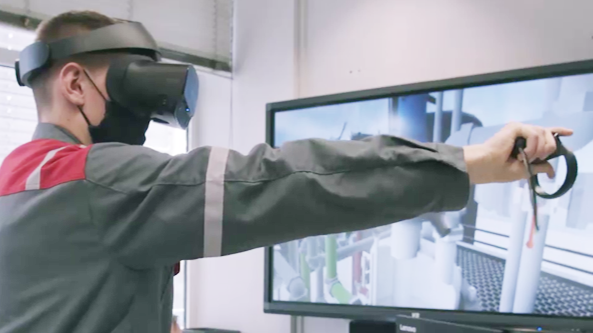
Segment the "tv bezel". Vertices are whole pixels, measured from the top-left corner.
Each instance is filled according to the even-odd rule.
[[[551,328],[573,328],[593,330],[593,317],[574,317],[526,314],[410,308],[332,304],[323,303],[278,301],[273,300],[273,272],[272,265],[273,247],[266,247],[265,252],[264,283],[264,313],[362,320],[382,320],[393,321],[397,315],[418,316],[435,320],[500,327]],[[435,92],[541,79],[593,73],[593,60],[579,61],[498,72],[441,80],[416,83],[320,96],[270,103],[266,107],[266,140],[269,145],[274,146],[274,114],[281,112],[307,108],[347,103],[431,92]]]

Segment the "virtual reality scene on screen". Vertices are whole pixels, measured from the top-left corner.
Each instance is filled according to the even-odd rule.
[[[593,75],[587,74],[410,95],[278,112],[274,116],[273,140],[276,147],[287,141],[311,138],[338,140],[362,140],[371,135],[392,134],[424,142],[442,142],[459,146],[483,143],[508,122],[517,121],[545,126],[561,126],[574,129],[574,136],[562,138],[564,145],[574,151],[579,163],[579,173],[574,187],[564,196],[549,200],[538,198],[538,231],[534,225],[528,187],[526,181],[472,186],[468,205],[461,211],[429,214],[383,227],[360,231],[307,238],[274,246],[273,254],[273,301],[280,301],[448,310],[585,317],[593,315],[593,214],[589,206],[593,203]],[[563,183],[566,172],[565,163],[559,158],[551,161],[557,173],[555,179],[539,176],[540,184],[552,193]]]

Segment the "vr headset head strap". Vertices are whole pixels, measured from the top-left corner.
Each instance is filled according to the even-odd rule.
[[[124,51],[128,53],[148,56],[156,61],[160,60],[160,54],[156,42],[142,24],[137,22],[120,23],[94,30],[84,34],[58,40],[51,43],[37,42],[26,47],[20,54],[20,59],[14,64],[18,83],[22,86],[30,86],[30,81],[32,77],[50,66],[57,60],[64,59],[75,55],[88,53]]]

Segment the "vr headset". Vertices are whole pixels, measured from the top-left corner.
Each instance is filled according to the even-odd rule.
[[[120,23],[91,31],[83,35],[79,35],[55,41],[50,43],[38,42],[30,45],[21,51],[19,60],[14,63],[18,85],[31,87],[31,81],[57,61],[73,56],[83,54],[112,52],[126,54],[119,57],[115,57],[108,70],[106,80],[106,87],[110,99],[141,117],[149,117],[156,122],[179,128],[186,129],[195,112],[197,102],[199,83],[196,71],[191,65],[169,64],[159,62],[161,57],[157,44],[142,24],[135,22]]]

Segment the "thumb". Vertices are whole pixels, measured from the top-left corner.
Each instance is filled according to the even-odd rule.
[[[546,162],[542,163],[532,164],[532,170],[535,176],[535,174],[545,173],[551,179],[555,177],[555,171],[550,163]]]

